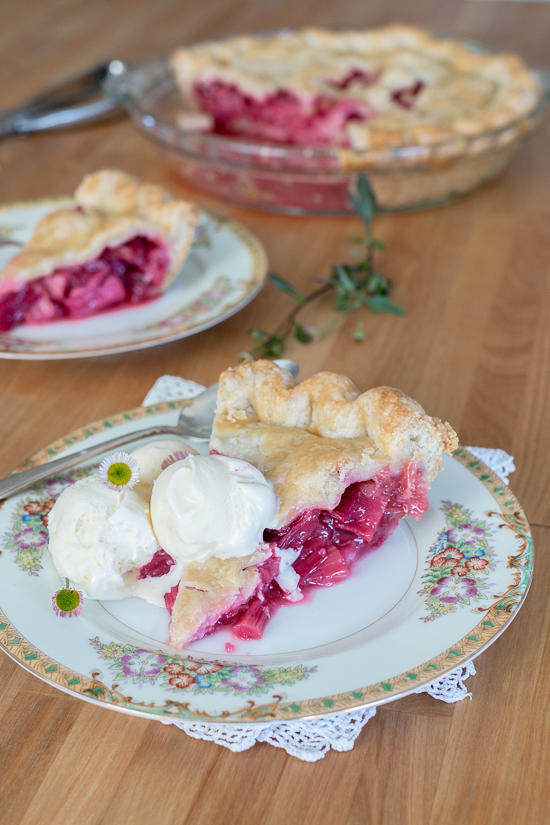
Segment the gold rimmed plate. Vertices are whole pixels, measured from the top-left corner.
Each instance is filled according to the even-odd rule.
[[[51,596],[60,586],[47,549],[47,514],[60,490],[89,471],[79,467],[6,501],[0,511],[0,533],[3,545],[0,561],[0,644],[4,651],[31,673],[74,696],[102,706],[151,718],[251,724],[314,717],[388,702],[430,684],[482,652],[504,631],[524,601],[532,577],[533,549],[529,525],[515,496],[486,466],[462,448],[448,458],[429,492],[430,508],[419,523],[405,518],[387,542],[358,561],[350,578],[331,588],[318,588],[301,603],[282,607],[268,624],[261,640],[244,642],[233,639],[225,628],[177,653],[168,645],[168,612],[134,598],[113,602],[86,601],[80,616],[62,620],[52,611]],[[132,432],[147,424],[174,424],[183,402],[172,402],[125,412],[75,431],[41,451],[24,466],[39,464],[58,454],[107,440],[115,433]]]

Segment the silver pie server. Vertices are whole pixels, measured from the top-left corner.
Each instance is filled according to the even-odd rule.
[[[16,472],[0,481],[0,501],[23,490],[37,482],[69,469],[86,460],[142,438],[169,435],[201,442],[207,441],[211,433],[217,398],[218,382],[208,388],[182,409],[176,426],[161,425],[131,432],[51,461],[21,472]],[[299,368],[295,362],[287,359],[279,359],[274,362],[288,370],[296,379]]]

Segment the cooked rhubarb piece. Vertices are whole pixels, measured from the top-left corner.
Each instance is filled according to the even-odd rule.
[[[418,80],[410,87],[396,90],[392,92],[392,100],[405,109],[411,109],[415,102],[416,97],[420,94],[425,85],[422,81]]]
[[[176,200],[160,187],[141,184],[122,172],[105,170],[86,177],[76,191],[74,208],[57,210],[45,216],[38,224],[31,239],[0,273],[0,332],[24,324],[38,324],[69,318],[80,318],[118,307],[131,306],[156,298],[167,288],[181,267],[190,247],[198,215],[196,208],[188,203]]]
[[[175,564],[175,560],[167,553],[162,549],[159,548],[156,552],[151,560],[145,565],[140,568],[138,576],[138,580],[154,577],[158,577],[166,575]]]

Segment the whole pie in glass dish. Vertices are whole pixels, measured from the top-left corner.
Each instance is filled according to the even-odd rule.
[[[214,458],[243,460],[261,473],[275,494],[276,507],[258,545],[245,556],[221,559],[211,555],[207,562],[187,564],[181,581],[165,602],[171,611],[171,644],[178,649],[220,626],[229,626],[237,639],[259,639],[269,620],[282,605],[301,600],[310,588],[332,586],[351,575],[355,561],[381,545],[407,514],[418,521],[428,507],[427,493],[431,482],[442,466],[442,452],[452,452],[457,446],[457,437],[451,426],[427,415],[419,404],[395,388],[379,387],[360,394],[354,384],[344,376],[324,371],[296,385],[290,373],[269,361],[246,362],[221,374],[217,409],[210,446]],[[152,510],[153,527],[156,523],[154,488]],[[178,463],[170,467],[175,482]]]
[[[469,137],[507,126],[533,111],[540,97],[540,85],[518,56],[474,52],[460,41],[436,39],[423,30],[409,26],[395,25],[380,29],[337,32],[313,28],[266,37],[241,36],[178,49],[171,60],[174,73],[188,107],[208,115],[213,132],[275,143],[316,147],[335,146],[364,151],[437,144],[455,137]]]
[[[494,177],[508,164],[523,137],[536,126],[545,107],[545,91],[549,84],[544,70],[530,70],[517,55],[495,53],[478,43],[434,36],[413,26],[394,25],[381,29],[336,32],[320,29],[233,38],[191,45],[142,67],[125,66],[106,82],[105,93],[129,111],[138,127],[161,147],[183,180],[220,198],[250,207],[291,214],[344,214],[352,211],[348,196],[360,173],[368,176],[379,210],[392,212],[447,203]]]
[[[0,332],[22,324],[38,324],[93,315],[110,309],[138,305],[155,298],[165,291],[179,271],[190,249],[199,215],[197,207],[185,201],[176,199],[160,186],[143,184],[122,171],[102,170],[85,177],[75,192],[73,206],[52,211],[39,222],[27,244],[0,272]]]
[[[381,212],[423,208],[449,202],[497,175],[508,164],[523,137],[538,123],[546,104],[547,72],[529,69],[517,55],[495,53],[478,43],[435,36],[412,26],[395,25],[380,29],[334,32],[322,29],[286,30],[273,35],[244,36],[197,44],[176,50],[169,59],[160,59],[142,67],[127,66],[107,83],[106,92],[118,103],[126,107],[141,130],[161,147],[184,180],[220,198],[252,207],[292,214],[344,214],[352,211],[348,195],[356,185],[358,174],[367,174]]]

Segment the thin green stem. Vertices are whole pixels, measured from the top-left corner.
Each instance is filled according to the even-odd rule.
[[[299,314],[309,304],[324,294],[330,292],[333,288],[331,284],[325,284],[312,292],[306,295],[305,299],[302,303],[295,305],[291,312],[287,315],[275,330],[274,335],[286,338],[292,333],[294,326],[294,322],[296,321]]]
[[[316,289],[306,295],[298,291],[289,282],[277,275],[272,275],[271,279],[275,286],[298,301],[272,333],[259,329],[250,330],[255,344],[252,351],[254,357],[275,357],[282,354],[288,338],[293,335],[301,342],[306,343],[317,338],[317,330],[324,332],[351,312],[357,312],[356,326],[353,335],[354,340],[361,341],[366,337],[363,327],[363,308],[368,305],[372,311],[402,314],[403,310],[389,300],[392,283],[375,269],[375,254],[377,249],[384,249],[384,244],[372,235],[372,220],[376,207],[374,195],[366,178],[360,174],[357,184],[357,195],[350,195],[350,199],[358,214],[362,217],[365,228],[365,238],[352,240],[363,250],[357,262],[352,264],[337,264],[333,266],[330,278]],[[316,299],[327,293],[334,294],[336,318],[324,326],[316,328],[315,335],[310,335],[307,328],[302,327],[298,320],[300,313]]]
[[[363,307],[361,307],[357,310],[356,325],[355,331],[353,335],[354,340],[359,341],[364,340],[365,336],[366,338],[363,328]]]

